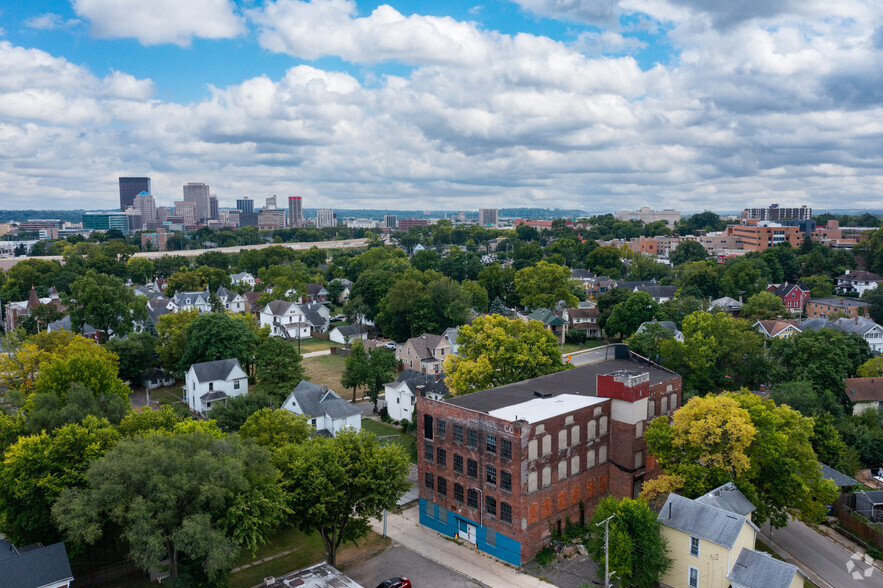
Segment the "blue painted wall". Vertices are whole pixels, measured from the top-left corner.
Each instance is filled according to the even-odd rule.
[[[456,537],[458,532],[458,520],[465,520],[477,527],[477,546],[480,550],[490,554],[506,562],[517,566],[521,566],[521,547],[519,542],[498,532],[495,536],[494,546],[487,543],[487,527],[482,526],[476,521],[449,511],[420,497],[419,502],[419,520],[421,524],[449,537]]]

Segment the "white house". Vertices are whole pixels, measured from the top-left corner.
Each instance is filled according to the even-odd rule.
[[[206,291],[183,292],[179,292],[174,295],[171,300],[172,308],[175,313],[187,310],[196,309],[203,313],[207,313],[211,312],[210,292]]]
[[[153,390],[162,387],[171,386],[175,384],[175,377],[164,370],[160,368],[153,368],[153,369],[146,371],[142,376],[141,386],[149,390]]]
[[[297,414],[306,415],[319,434],[330,436],[334,436],[343,429],[361,430],[361,413],[358,408],[344,400],[333,391],[326,387],[315,384],[306,380],[302,380],[283,403],[282,408]]]
[[[845,318],[840,318],[833,322],[833,327],[844,332],[857,334],[867,341],[873,353],[883,353],[883,327],[872,320],[864,317],[859,317]]]
[[[239,294],[228,289],[220,285],[216,293],[227,311],[234,312],[246,312],[246,301],[244,297]]]
[[[343,289],[337,298],[336,302],[342,303],[348,300],[353,286],[353,282],[345,278],[336,278],[330,283],[338,282],[343,285]]]
[[[396,421],[407,419],[413,422],[415,405],[417,396],[424,396],[436,400],[440,400],[448,394],[448,389],[444,381],[444,375],[428,374],[409,368],[403,370],[395,381],[384,384],[386,405],[389,416]]]
[[[655,321],[645,322],[640,325],[636,332],[639,333],[643,332],[645,329],[651,325],[658,325],[669,331],[674,335],[674,339],[679,342],[683,342],[684,338],[683,334],[677,327],[673,321]]]
[[[185,377],[185,396],[191,411],[204,415],[215,405],[225,403],[228,398],[244,395],[248,392],[248,376],[240,366],[238,358],[199,363],[191,365]]]
[[[0,586],[11,587],[69,588],[74,579],[64,543],[60,542],[44,547],[39,543],[22,548],[17,548],[6,539],[0,539]]]
[[[341,326],[333,328],[329,334],[329,340],[343,345],[347,344],[351,341],[357,339],[367,340],[368,337],[367,330],[364,326],[356,325],[341,325]]]
[[[231,274],[231,281],[233,285],[237,285],[241,283],[247,284],[249,287],[254,288],[256,281],[255,277],[251,274],[247,272],[240,272],[242,273]]]
[[[290,339],[298,339],[311,338],[311,325],[307,320],[302,308],[296,303],[283,300],[276,300],[267,304],[261,311],[259,316],[261,327],[269,326],[271,330],[271,335]]]
[[[868,271],[858,271],[852,272],[847,269],[845,274],[837,277],[837,294],[855,293],[860,297],[867,291],[876,289],[883,279],[883,277]]]
[[[305,318],[305,322],[309,323],[312,331],[317,331],[321,333],[327,332],[330,322],[330,312],[326,306],[320,302],[309,302],[300,305],[300,309]]]

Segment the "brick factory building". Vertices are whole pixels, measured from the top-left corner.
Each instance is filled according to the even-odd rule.
[[[643,429],[655,416],[670,415],[681,403],[681,377],[629,351],[626,345],[616,345],[613,359],[442,401],[417,397],[418,428],[419,514],[420,523],[450,537],[458,537],[515,566],[532,559],[542,546],[550,542],[553,529],[561,531],[568,521],[583,523],[590,518],[599,500],[606,496],[637,497],[642,481],[660,473],[653,459],[647,456]]]

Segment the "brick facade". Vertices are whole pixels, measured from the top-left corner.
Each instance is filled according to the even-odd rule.
[[[609,494],[619,497],[636,497],[643,479],[659,474],[654,461],[647,456],[643,432],[651,419],[669,413],[680,405],[681,379],[676,374],[655,368],[657,383],[645,384],[637,402],[608,397],[596,365],[568,370],[572,379],[578,370],[585,370],[587,389],[600,388],[598,395],[582,390],[580,402],[589,405],[539,420],[501,418],[484,411],[422,397],[417,399],[418,466],[422,523],[453,537],[466,522],[476,527],[477,538],[464,534],[481,549],[517,565],[532,559],[543,545],[548,543],[554,530],[562,530],[568,521],[582,523],[590,518],[599,500]],[[628,415],[625,423],[611,418],[618,412]],[[505,521],[504,508],[511,509],[511,521]],[[543,399],[555,403],[555,395]],[[509,474],[512,487],[505,488]],[[572,394],[564,388],[559,394]],[[444,480],[442,493],[438,480]],[[636,363],[636,370],[644,369]]]

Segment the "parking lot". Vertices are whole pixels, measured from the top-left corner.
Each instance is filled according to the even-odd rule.
[[[420,555],[401,545],[394,545],[379,555],[363,561],[344,567],[343,571],[354,580],[366,588],[373,588],[390,577],[401,576],[409,578],[415,588],[433,588],[437,587],[454,588],[472,588],[485,586]]]

